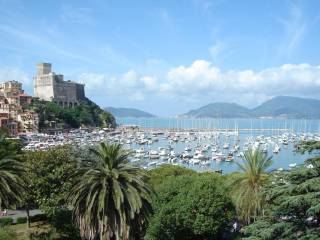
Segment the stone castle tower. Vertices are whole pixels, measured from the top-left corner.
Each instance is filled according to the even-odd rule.
[[[34,96],[42,100],[49,101],[53,101],[61,106],[66,107],[70,107],[77,106],[81,100],[85,100],[84,84],[80,84],[69,80],[64,82],[64,76],[60,74],[56,74],[52,71],[52,67],[51,63],[38,63],[37,66],[37,73],[34,77]]]

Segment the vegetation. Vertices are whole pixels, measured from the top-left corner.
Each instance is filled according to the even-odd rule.
[[[155,189],[170,177],[185,176],[195,175],[198,174],[194,171],[190,169],[184,167],[171,165],[167,164],[169,165],[163,165],[160,167],[153,169],[148,172],[149,178],[149,182]]]
[[[70,146],[58,147],[47,151],[31,152],[22,152],[20,143],[2,137],[0,139],[0,199],[3,207],[15,206],[27,209],[40,208],[45,214],[33,216],[29,228],[25,217],[17,218],[17,225],[12,225],[12,217],[0,217],[0,239],[26,240],[35,239],[103,240],[138,239],[158,240],[193,239],[286,239],[320,239],[320,156],[316,156],[308,160],[302,165],[287,171],[267,172],[272,160],[257,150],[246,152],[243,162],[239,164],[241,172],[224,175],[213,173],[198,173],[192,170],[177,166],[167,165],[148,171],[131,166],[128,160],[129,152],[122,149],[120,145],[101,144],[95,149],[76,151]],[[300,152],[306,151],[316,153],[320,150],[319,141],[303,142],[299,147]],[[240,221],[238,230],[233,229],[233,224]]]
[[[116,125],[115,118],[109,113],[103,110],[97,105],[93,102],[88,99],[82,102],[78,106],[71,108],[64,108],[53,102],[39,101],[41,100],[34,99],[32,103],[29,107],[39,114],[39,126],[41,130],[47,128],[51,127],[52,123],[62,127],[78,128],[81,127],[113,127]]]
[[[7,227],[3,227],[5,228],[0,228],[0,240],[16,239],[17,235],[16,232],[11,229]]]
[[[142,231],[149,215],[151,212],[151,198],[152,192],[147,183],[147,175],[140,169],[129,164],[128,157],[130,152],[123,150],[119,144],[110,144],[101,143],[98,148],[90,150],[95,154],[96,158],[87,159],[80,164],[82,165],[76,172],[76,180],[70,192],[70,198],[74,207],[73,213],[82,236],[89,239],[96,239],[98,236],[101,239],[136,239]]]
[[[244,228],[244,232],[247,236],[247,239],[282,239],[286,240],[293,239],[320,239],[320,157],[315,157],[306,161],[305,165],[300,166],[288,171],[276,172],[271,175],[269,184],[264,189],[264,194],[266,198],[265,215],[261,216],[252,224]],[[311,142],[300,145],[302,151],[316,151],[320,149],[319,142]]]
[[[24,154],[26,172],[25,181],[29,187],[24,196],[24,202],[28,207],[37,206],[42,210],[50,217],[54,216],[59,209],[67,207],[67,196],[70,190],[73,181],[72,176],[77,165],[75,160],[71,154],[70,146],[65,146],[63,147],[59,147],[46,151],[28,152]]]
[[[155,213],[150,222],[147,234],[147,239],[153,240],[170,239],[183,239],[187,240],[206,239],[225,239],[230,232],[230,228],[234,214],[234,209],[231,200],[227,195],[221,181],[222,179],[220,175],[215,174],[203,175],[198,175],[171,177],[166,181],[164,181],[158,189],[154,205],[154,209]]]
[[[264,200],[264,196],[262,193],[262,188],[266,183],[268,178],[268,174],[266,174],[266,170],[272,165],[271,157],[269,157],[258,150],[249,150],[244,153],[243,163],[237,163],[237,164],[242,172],[242,174],[238,175],[232,183],[232,194],[233,198],[237,211],[239,219],[249,224],[253,218],[253,220],[258,216],[259,216],[263,209]]]
[[[6,208],[16,203],[21,200],[24,189],[24,185],[21,177],[24,171],[23,166],[18,157],[19,148],[16,142],[9,140],[5,139],[5,135],[0,135],[0,211],[3,207]]]

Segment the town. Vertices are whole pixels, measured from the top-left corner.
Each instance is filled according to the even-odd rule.
[[[85,100],[84,84],[80,84],[69,80],[65,81],[63,75],[52,72],[52,65],[49,63],[39,63],[37,66],[37,72],[33,79],[34,79],[34,96],[28,95],[24,90],[21,82],[14,80],[7,81],[0,84],[0,127],[8,130],[10,136],[14,137],[24,133],[35,133],[39,132],[39,114],[29,107],[34,99],[42,100],[50,102],[54,102],[60,106],[66,108],[71,108],[75,106],[78,106],[81,100]]]

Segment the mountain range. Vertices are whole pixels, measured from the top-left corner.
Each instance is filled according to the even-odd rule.
[[[156,117],[156,116],[150,113],[133,108],[120,108],[110,107],[106,107],[105,110],[111,113],[113,116],[118,117],[126,117],[143,118],[149,118]]]
[[[247,108],[235,103],[212,103],[194,110],[192,110],[184,114],[180,115],[184,117],[203,118],[207,117],[218,118],[292,118],[320,118],[320,100],[296,97],[286,96],[279,96],[271,99],[263,103],[257,107],[252,109]]]

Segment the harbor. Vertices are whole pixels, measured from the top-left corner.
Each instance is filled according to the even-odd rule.
[[[133,164],[146,169],[151,169],[166,164],[181,165],[199,171],[213,171],[225,173],[229,173],[238,170],[236,162],[240,162],[244,156],[245,152],[250,149],[258,149],[272,158],[274,163],[270,171],[276,169],[280,170],[292,168],[302,163],[307,158],[308,154],[302,155],[296,152],[297,144],[302,141],[313,140],[320,141],[320,135],[318,131],[306,132],[288,128],[279,128],[275,129],[269,128],[238,128],[236,124],[234,128],[186,128],[161,128],[157,127],[149,128],[132,124],[130,125],[119,124],[116,129],[101,128],[103,129],[80,129],[54,135],[42,134],[32,134],[24,136],[26,144],[24,150],[34,151],[37,150],[45,150],[56,146],[67,145],[71,145],[77,148],[82,149],[93,147],[100,142],[105,141],[111,143],[119,143],[131,152],[130,160]]]

